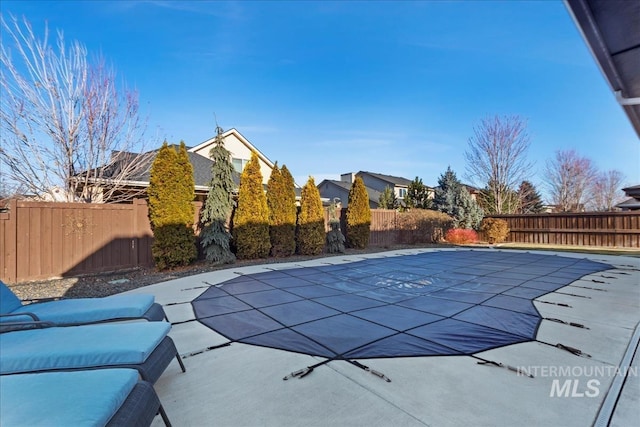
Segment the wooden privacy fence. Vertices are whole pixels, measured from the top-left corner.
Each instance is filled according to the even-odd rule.
[[[0,212],[0,280],[11,283],[65,276],[72,276],[152,266],[151,245],[153,239],[149,221],[146,200],[135,200],[133,204],[86,204],[13,201],[8,204],[8,212]],[[640,211],[609,213],[553,214],[509,216],[495,216],[507,220],[511,231],[508,241],[525,243],[640,248]],[[416,236],[424,231],[404,225],[402,213],[391,210],[372,210],[370,246],[384,247],[417,242],[417,237],[425,243],[431,236]],[[336,212],[344,234],[346,229],[346,208]],[[194,202],[196,224],[202,203]]]
[[[401,236],[398,229],[398,218],[399,212],[392,210],[375,209],[371,211],[372,220],[371,221],[369,246],[383,247],[401,243]],[[340,219],[342,233],[346,235],[346,209],[336,210],[336,217]],[[329,232],[329,214],[327,209],[325,209],[325,230]]]
[[[145,200],[136,200],[131,204],[97,204],[32,202],[11,200],[7,212],[0,213],[0,280],[11,283],[65,276],[72,276],[150,266],[154,265],[151,253],[152,233],[148,217],[148,208]],[[195,201],[197,213],[202,204]]]
[[[629,248],[640,248],[640,211],[622,212],[566,213],[526,215],[501,215],[491,217],[507,220],[510,231],[507,241],[519,243],[565,245]]]

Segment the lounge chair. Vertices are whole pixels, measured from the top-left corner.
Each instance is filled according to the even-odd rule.
[[[32,320],[52,322],[59,326],[66,326],[132,319],[145,319],[151,321],[161,321],[167,318],[161,305],[154,302],[154,295],[116,295],[100,298],[65,299],[34,303],[23,305],[21,300],[0,280],[0,323],[5,322],[28,321]]]
[[[5,332],[0,335],[0,375],[52,371],[61,371],[106,368],[132,368],[138,371],[142,379],[154,384],[175,357],[184,373],[185,368],[172,340],[168,335],[171,325],[165,322],[134,322],[132,323],[111,323],[66,327],[51,327]]]
[[[0,376],[0,424],[4,427],[33,426],[148,426],[159,412],[167,427],[171,425],[165,412],[151,384],[138,380],[138,373],[131,369],[106,369],[70,372],[51,372]]]

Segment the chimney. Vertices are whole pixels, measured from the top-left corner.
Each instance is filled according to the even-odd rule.
[[[341,182],[345,182],[352,183],[354,182],[355,176],[353,173],[344,173],[346,174],[341,174]]]

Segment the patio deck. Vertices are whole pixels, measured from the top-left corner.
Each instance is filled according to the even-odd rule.
[[[371,359],[359,361],[392,379],[389,383],[345,361],[331,361],[301,379],[282,380],[291,372],[322,361],[319,357],[237,343],[208,350],[229,341],[195,320],[190,302],[212,285],[236,277],[238,273],[249,274],[275,269],[353,262],[366,256],[339,256],[304,262],[234,268],[173,280],[131,291],[154,294],[175,324],[170,334],[184,358],[186,374],[172,364],[155,385],[172,424],[182,426],[330,426],[406,426],[511,425],[586,426],[602,422],[617,426],[635,425],[640,416],[640,385],[637,348],[640,331],[640,258],[567,253],[557,253],[562,256],[589,259],[610,264],[614,269],[586,276],[570,285],[536,299],[535,305],[543,318],[556,318],[585,325],[588,330],[543,319],[536,340],[477,353],[482,358],[528,371],[534,378],[492,365],[480,365],[477,359],[467,356],[449,356]],[[366,258],[419,253],[431,250],[416,249],[372,254]],[[581,356],[553,346],[558,343],[578,349],[591,357]],[[153,425],[163,425],[158,416]]]

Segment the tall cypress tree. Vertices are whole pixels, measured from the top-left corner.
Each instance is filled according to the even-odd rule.
[[[284,220],[282,230],[282,247],[286,256],[294,254],[296,246],[295,239],[295,233],[297,217],[297,213],[295,185],[294,179],[286,165],[283,165],[280,171],[283,179],[283,210],[285,214],[283,217]]]
[[[175,210],[174,201],[170,196],[178,190],[173,188],[175,185],[175,178],[179,173],[177,166],[177,154],[173,148],[165,141],[157,153],[150,170],[150,178],[149,185],[147,189],[149,213],[149,218],[152,230],[175,221],[174,214]]]
[[[267,203],[269,210],[269,217],[271,249],[271,255],[277,257],[290,256],[295,250],[295,242],[292,238],[295,232],[295,193],[293,188],[288,188],[288,179],[278,167],[276,163],[270,176],[267,186]],[[291,214],[293,211],[293,223],[291,223]],[[290,196],[293,194],[293,201]]]
[[[215,263],[231,263],[235,261],[235,257],[230,248],[231,235],[228,226],[233,208],[233,202],[232,195],[235,185],[233,181],[233,167],[230,160],[231,153],[225,148],[221,127],[216,127],[217,134],[212,148],[209,155],[212,162],[210,188],[201,215],[202,230],[200,235],[201,243],[206,259]]]
[[[177,180],[178,186],[177,192],[174,196],[178,204],[181,217],[179,222],[186,224],[190,229],[194,223],[195,208],[193,202],[195,198],[195,182],[193,168],[184,141],[181,141],[179,147],[177,155],[177,165],[181,175],[179,180]]]
[[[363,180],[358,176],[354,181],[349,192],[348,199],[348,203],[346,215],[346,238],[349,247],[363,249],[368,246],[370,234],[371,214],[368,195]]]
[[[268,256],[270,249],[269,224],[269,216],[266,196],[263,189],[259,160],[256,153],[252,152],[251,159],[246,165],[241,175],[238,197],[238,204],[234,215],[232,234],[236,249],[236,254],[239,259],[249,259],[262,258]]]
[[[300,212],[298,217],[297,238],[297,248],[299,254],[306,255],[315,255],[321,253],[324,247],[325,239],[324,214],[319,192],[315,184],[313,177],[309,177],[308,182],[302,187]]]
[[[178,152],[165,141],[155,158],[151,168],[150,184],[148,189],[149,203],[149,216],[154,235],[154,241],[152,245],[152,253],[157,268],[161,270],[182,265],[187,265],[196,259],[197,253],[193,228],[194,213],[193,200],[195,196],[195,189],[192,166],[189,160],[185,145],[182,141]]]

